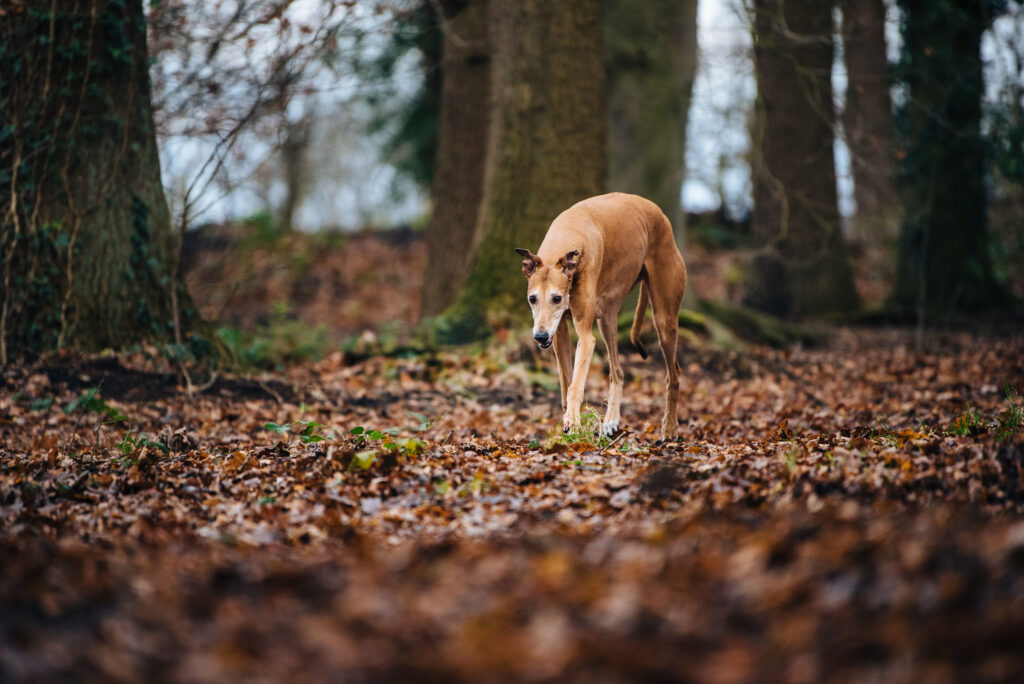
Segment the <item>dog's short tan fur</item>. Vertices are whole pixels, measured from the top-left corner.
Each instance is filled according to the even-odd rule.
[[[570,207],[553,221],[536,255],[522,247],[515,250],[524,257],[523,270],[528,280],[527,295],[533,312],[535,340],[542,349],[554,345],[560,380],[564,430],[578,428],[585,384],[595,345],[593,326],[595,320],[607,349],[611,387],[602,432],[609,436],[619,428],[623,375],[617,348],[617,318],[623,300],[638,282],[641,288],[630,340],[646,358],[638,337],[649,301],[667,372],[665,411],[662,423],[662,438],[673,436],[677,423],[677,398],[680,368],[676,357],[678,314],[686,285],[686,267],[674,240],[670,222],[655,203],[635,195],[613,193],[589,198]],[[570,314],[579,338],[573,364],[566,310]]]

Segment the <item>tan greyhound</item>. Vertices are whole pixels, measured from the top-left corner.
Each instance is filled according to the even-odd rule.
[[[662,439],[673,435],[677,425],[678,361],[676,356],[678,315],[687,280],[685,263],[674,241],[671,223],[657,205],[641,197],[618,192],[585,199],[561,213],[552,223],[536,255],[524,248],[515,249],[524,259],[521,267],[528,280],[528,300],[533,311],[533,337],[541,350],[554,345],[559,374],[565,432],[580,426],[580,410],[595,343],[592,324],[596,321],[608,352],[610,391],[601,433],[609,436],[619,430],[623,375],[617,348],[617,317],[624,298],[638,282],[641,288],[631,333],[631,341],[645,359],[647,355],[638,338],[649,301],[667,372],[665,411],[662,423]],[[566,310],[570,312],[579,339],[573,364]]]

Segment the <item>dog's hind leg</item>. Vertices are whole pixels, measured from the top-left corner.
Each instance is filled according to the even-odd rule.
[[[624,376],[617,348],[617,315],[603,317],[598,320],[598,327],[606,347],[609,365],[609,380],[610,386],[607,409],[601,430],[603,435],[611,437],[618,429],[620,424],[620,406],[621,402]]]
[[[559,376],[561,395],[561,404],[563,411],[567,408],[566,398],[572,375],[572,353],[568,317],[563,316],[556,330],[553,342],[554,350]]]
[[[656,330],[660,346],[666,365],[666,388],[665,411],[662,423],[662,438],[667,439],[674,436],[678,424],[677,407],[680,368],[677,356],[678,314],[685,289],[686,273],[682,260],[676,251],[675,259],[666,259],[663,264],[648,264],[651,302],[654,326]]]

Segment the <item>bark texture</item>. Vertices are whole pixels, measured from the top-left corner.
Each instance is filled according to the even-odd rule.
[[[441,108],[437,157],[431,199],[431,217],[427,232],[428,257],[422,293],[421,311],[424,316],[434,316],[441,313],[455,301],[472,264],[474,238],[484,188],[484,172],[488,135],[491,60],[487,20],[487,0],[470,0],[464,3],[449,3],[445,8],[441,70]]]
[[[835,117],[830,76],[833,57],[831,4],[812,0],[756,0],[755,5],[755,60],[758,84],[758,98],[752,139],[754,146],[752,157],[755,205],[752,220],[754,239],[759,249],[750,267],[747,302],[755,307],[780,316],[810,316],[852,309],[858,305],[850,263],[843,245],[837,201],[833,148]]]
[[[899,232],[899,199],[894,139],[894,121],[890,91],[890,67],[887,59],[884,33],[885,7],[883,0],[844,0],[842,29],[848,78],[843,119],[847,145],[850,150],[856,208],[852,223],[852,235],[862,243],[884,247],[889,254]]]
[[[144,15],[141,0],[102,2],[28,2],[0,16],[3,37],[0,61],[0,183],[4,188],[0,214],[3,250],[0,290],[0,361],[63,346],[96,349],[121,346],[144,340],[166,340],[174,338],[174,300],[180,305],[179,330],[187,330],[196,320],[193,305],[176,275],[177,244],[162,188],[152,118]]]
[[[607,177],[606,118],[607,109],[603,52],[602,1],[552,2],[545,0],[508,0],[488,5],[493,52],[491,121],[482,207],[475,236],[478,245],[468,279],[455,305],[448,310],[446,339],[457,340],[483,336],[494,330],[487,320],[490,314],[525,316],[528,312],[524,297],[520,258],[512,252],[515,247],[537,248],[553,218],[576,202],[604,191]]]
[[[902,181],[904,214],[900,240],[899,273],[893,302],[897,308],[922,313],[970,312],[1003,302],[1003,293],[993,276],[987,221],[987,148],[981,129],[984,84],[980,46],[982,34],[991,21],[986,0],[971,0],[954,5],[916,0],[901,2],[904,12],[904,58],[901,67],[910,98],[905,111],[906,147]]]
[[[685,227],[681,201],[681,190],[685,174],[686,130],[697,64],[696,0],[605,0],[606,54],[608,76],[609,118],[609,185],[611,190],[641,195],[655,202],[672,222],[677,244],[682,245]]]

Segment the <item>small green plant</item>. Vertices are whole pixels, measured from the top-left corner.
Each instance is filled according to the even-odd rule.
[[[964,411],[949,425],[948,432],[954,435],[963,436],[967,436],[982,431],[984,427],[979,412],[967,404]]]
[[[1024,411],[1020,407],[1016,405],[1016,399],[1018,395],[1016,389],[1006,384],[1004,388],[1006,407],[997,417],[995,434],[998,441],[1002,442],[1011,437],[1024,425]]]
[[[146,433],[137,433],[136,431],[129,429],[124,434],[121,441],[114,445],[121,453],[122,457],[126,460],[133,460],[143,448],[152,448],[157,449],[165,453],[169,451],[168,447],[162,443],[150,440]]]
[[[379,430],[357,426],[350,429],[349,434],[357,447],[369,447],[359,451],[354,455],[349,468],[364,470],[372,466],[382,454],[393,454],[397,456],[416,456],[422,453],[426,446],[425,441],[412,437],[401,437],[401,431],[396,427]],[[308,444],[337,439],[336,435],[324,429],[323,425],[314,421],[295,420],[289,423],[281,424],[269,422],[264,425],[264,429],[284,436],[287,441],[292,435],[297,435],[301,442]],[[411,426],[410,429],[420,431],[426,430],[431,421],[420,413],[408,412],[419,421],[417,426]]]
[[[388,428],[384,430],[378,430],[374,429],[368,430],[362,426],[356,426],[350,430],[350,434],[355,438],[357,445],[362,445],[369,441],[384,441],[391,437],[394,437],[400,434],[399,428]]]
[[[360,470],[365,470],[371,467],[376,460],[379,454],[378,450],[371,449],[358,452],[354,455],[349,467],[349,470],[357,468]]]
[[[354,436],[357,446],[362,446],[377,443],[376,447],[362,450],[355,454],[349,468],[354,469],[366,470],[374,464],[379,456],[390,453],[396,456],[414,457],[422,453],[426,445],[424,441],[412,437],[404,438],[399,438],[400,432],[397,428],[388,428],[384,430],[368,429],[362,426],[356,426],[350,430],[350,435]]]
[[[276,433],[282,435],[296,434],[303,443],[307,444],[321,442],[335,437],[330,433],[324,434],[322,429],[324,426],[314,421],[305,421],[299,420],[281,425],[274,422],[269,422],[264,425],[265,429]]]
[[[411,429],[421,432],[426,431],[430,426],[433,421],[422,414],[408,410],[407,413],[418,421],[418,425],[411,427]]]
[[[33,401],[30,406],[30,411],[48,411],[54,402],[54,397],[45,397]]]
[[[322,442],[329,438],[333,438],[333,434],[324,434],[322,430],[324,426],[314,421],[303,421],[299,420],[292,423],[293,426],[300,428],[297,433],[301,441],[306,444]]]
[[[65,406],[64,413],[67,415],[77,412],[85,413],[90,412],[98,413],[106,416],[104,423],[112,423],[126,421],[128,420],[127,416],[121,413],[118,409],[107,404],[99,395],[99,387],[95,387],[88,390]]]

